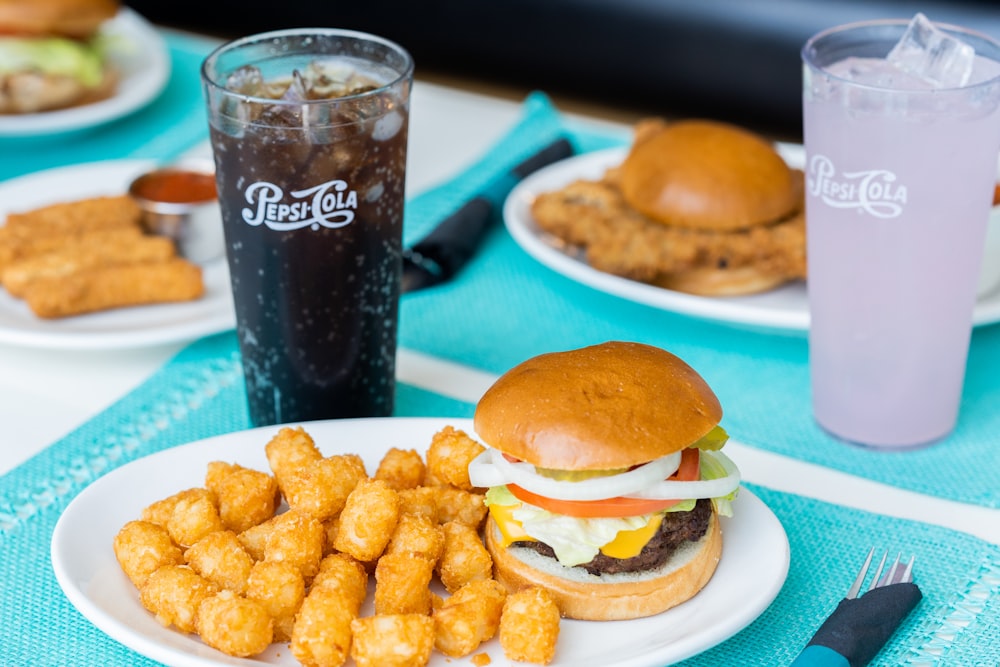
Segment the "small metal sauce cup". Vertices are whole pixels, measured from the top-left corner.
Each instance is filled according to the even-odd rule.
[[[220,208],[214,185],[214,166],[210,160],[195,160],[191,159],[165,166],[140,175],[129,186],[128,193],[138,204],[142,211],[142,223],[145,230],[150,233],[166,236],[174,240],[179,254],[195,263],[203,263],[222,257],[224,250],[224,242]],[[205,183],[201,183],[201,187],[187,188],[180,186],[191,185],[196,181],[204,181],[206,175],[212,177],[210,190],[206,190]]]

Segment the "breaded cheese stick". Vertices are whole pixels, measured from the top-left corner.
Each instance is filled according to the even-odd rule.
[[[141,210],[136,202],[127,195],[97,197],[53,204],[22,212],[8,214],[4,228],[12,234],[28,233],[35,235],[82,233],[103,229],[138,226],[141,218]]]
[[[38,317],[52,319],[128,306],[195,300],[204,294],[203,276],[199,266],[181,258],[173,258],[162,262],[120,265],[86,270],[64,276],[41,279],[30,285],[24,296],[26,303]]]
[[[165,261],[176,255],[176,247],[171,239],[160,236],[122,234],[98,243],[89,235],[69,240],[56,250],[22,259],[15,260],[0,271],[0,282],[13,297],[21,297],[32,282],[48,277],[58,277],[89,269],[124,264]]]
[[[23,260],[59,250],[70,243],[87,243],[94,247],[113,243],[122,238],[138,238],[144,234],[139,226],[132,226],[78,233],[52,234],[3,234],[8,228],[0,228],[0,273],[17,261]]]

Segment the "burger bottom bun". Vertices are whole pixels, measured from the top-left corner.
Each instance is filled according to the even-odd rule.
[[[591,575],[581,568],[566,568],[554,560],[529,549],[517,547],[504,548],[497,528],[491,517],[485,528],[485,541],[494,563],[494,578],[512,593],[534,585],[544,587],[552,593],[563,617],[585,620],[623,620],[651,616],[667,610],[691,598],[701,590],[713,576],[721,556],[722,538],[718,519],[713,511],[707,532],[699,541],[687,543],[678,549],[670,560],[657,570],[641,573],[597,576]]]
[[[88,104],[108,98],[116,91],[118,77],[112,70],[108,69],[99,85],[95,87],[86,87],[73,77],[43,74],[35,72],[12,73],[0,78],[0,114],[16,114],[49,111]]]
[[[704,296],[736,296],[754,294],[771,290],[790,281],[788,277],[771,272],[763,271],[752,264],[734,268],[713,268],[705,267],[688,269],[680,272],[660,275],[651,282],[657,286],[675,291]]]

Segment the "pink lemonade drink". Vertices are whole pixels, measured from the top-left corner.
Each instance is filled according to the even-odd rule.
[[[986,37],[949,27],[946,32],[976,48],[972,75],[963,86],[939,87],[903,73],[883,59],[907,28],[906,21],[883,21],[843,26],[817,35],[804,46],[804,141],[806,150],[808,286],[811,322],[809,336],[810,364],[815,419],[825,430],[847,441],[877,447],[910,447],[941,439],[954,429],[961,397],[978,281],[1000,150],[1000,46]]]

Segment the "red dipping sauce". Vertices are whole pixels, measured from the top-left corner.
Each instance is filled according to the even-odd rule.
[[[161,169],[144,175],[133,182],[129,192],[132,196],[154,202],[181,203],[194,203],[215,200],[217,196],[215,178],[213,174],[179,169]]]

